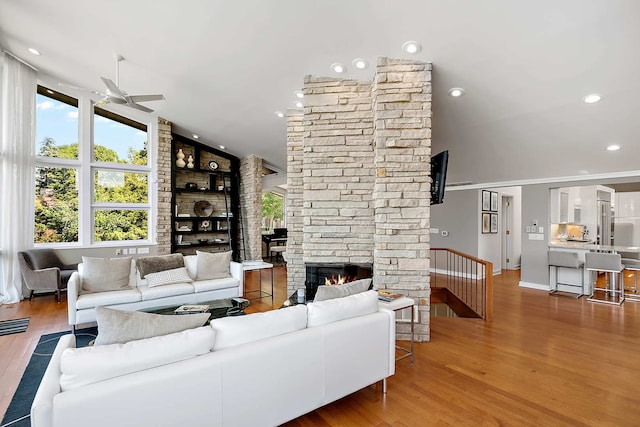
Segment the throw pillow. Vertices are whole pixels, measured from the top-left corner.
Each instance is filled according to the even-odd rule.
[[[60,360],[60,390],[65,391],[77,388],[108,379],[160,366],[195,357],[210,352],[215,340],[215,333],[210,327],[201,327],[172,334],[129,342],[124,344],[118,344],[77,348],[68,348],[63,351]],[[165,316],[169,317],[184,317],[182,316]]]
[[[190,276],[186,267],[181,267],[179,268],[152,273],[147,274],[146,277],[148,287],[152,287],[177,283],[190,283],[193,281]]]
[[[101,307],[96,307],[96,319],[98,326],[98,335],[93,345],[103,345],[126,342],[174,333],[202,326],[206,323],[210,316],[210,313],[204,313],[185,315],[163,315],[133,311],[124,311]]]
[[[326,285],[318,286],[314,301],[321,301],[330,299],[339,298],[363,292],[368,290],[372,281],[371,277],[366,279],[361,279],[341,285]]]
[[[175,269],[180,267],[184,267],[183,255],[180,253],[175,254],[159,256],[144,257],[136,259],[136,263],[141,279],[145,279],[148,274],[166,270]]]
[[[243,316],[221,318],[212,320],[210,323],[211,328],[215,331],[216,335],[213,351],[221,350],[226,348],[288,333],[306,328],[307,318],[307,307],[303,304],[283,309],[251,314]]]
[[[129,288],[129,276],[131,265],[131,257],[113,258],[94,258],[82,256],[83,264],[82,289],[88,292],[99,292],[120,290]]]
[[[376,290],[372,290],[348,296],[324,301],[315,302],[307,304],[308,315],[307,324],[308,328],[368,314],[373,313],[378,311],[378,294]]]
[[[226,278],[232,277],[230,273],[231,251],[215,253],[196,251],[197,257],[197,280],[202,280]]]

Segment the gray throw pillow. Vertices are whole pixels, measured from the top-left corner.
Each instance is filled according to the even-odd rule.
[[[210,317],[210,313],[205,313],[178,315],[163,315],[133,311],[124,311],[101,307],[96,307],[96,319],[98,326],[98,335],[93,345],[105,345],[126,342],[179,332],[203,326]]]
[[[197,280],[203,280],[227,278],[232,277],[230,273],[231,251],[225,252],[213,253],[197,251]]]
[[[369,279],[361,279],[341,285],[330,285],[326,286],[324,285],[318,286],[314,301],[321,301],[330,299],[339,298],[363,292],[367,291],[371,285],[372,279],[368,278]]]
[[[83,266],[82,287],[84,291],[91,292],[98,292],[113,291],[125,289],[129,289],[129,276],[131,269],[131,257],[109,258],[94,258],[82,256]]]
[[[181,253],[167,255],[157,256],[143,257],[136,259],[136,266],[139,272],[141,279],[145,279],[146,275],[152,273],[184,267],[184,259]]]

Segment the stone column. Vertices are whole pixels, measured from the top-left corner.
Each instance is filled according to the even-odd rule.
[[[303,246],[305,262],[322,263],[342,262],[356,264],[373,264],[373,237],[374,233],[372,191],[375,179],[372,143],[373,139],[373,119],[371,99],[371,83],[333,78],[307,76],[305,80],[305,99],[303,180],[304,192],[303,212],[305,217]]]
[[[416,61],[385,58],[379,58],[373,88],[373,94],[376,183],[373,189],[375,205],[375,244],[374,267],[377,286],[399,291],[415,299],[418,305],[420,323],[416,328],[416,340],[429,341],[429,315],[430,293],[429,265],[430,167],[431,127],[431,64]],[[401,324],[398,328],[398,337],[405,340],[409,338],[409,325]]]
[[[172,126],[170,121],[158,117],[157,172],[158,189],[157,196],[157,255],[169,254],[171,249],[171,199],[172,195],[171,184],[171,170],[172,154],[171,150],[172,134]]]
[[[242,221],[242,230],[243,236],[239,236],[239,242],[240,256],[242,260],[258,260],[262,259],[262,246],[261,227],[262,205],[262,159],[254,155],[251,155],[242,159],[240,163],[240,205]]]
[[[304,287],[305,277],[305,271],[302,244],[303,240],[303,133],[303,114],[299,112],[290,112],[287,118],[287,195],[286,199],[287,207],[286,213],[287,217],[287,295],[292,294],[294,289]]]

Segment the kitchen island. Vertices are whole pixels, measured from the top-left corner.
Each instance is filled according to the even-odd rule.
[[[584,262],[586,253],[591,252],[626,253],[640,253],[640,247],[634,246],[608,245],[599,245],[594,242],[554,240],[549,243],[549,250],[554,251],[575,252],[580,260]],[[585,268],[581,270],[575,269],[567,269],[563,268],[558,270],[555,275],[550,273],[550,290],[553,286],[552,281],[555,277],[558,282],[575,284],[569,286],[558,284],[557,290],[564,292],[582,295],[591,295],[593,291],[591,280],[590,272]]]

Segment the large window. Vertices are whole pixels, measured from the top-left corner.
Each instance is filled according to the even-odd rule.
[[[80,166],[78,136],[78,100],[39,86],[36,97],[36,152],[37,156],[35,180],[34,243],[72,243],[79,242],[79,217],[78,170]]]
[[[84,245],[120,241],[150,241],[151,218],[150,175],[147,126],[89,103],[79,105],[78,100],[39,86],[37,98],[37,149],[35,195],[34,243],[78,243]],[[84,129],[92,129],[90,137],[84,140],[78,135],[88,135],[78,123],[83,117],[86,122]]]

